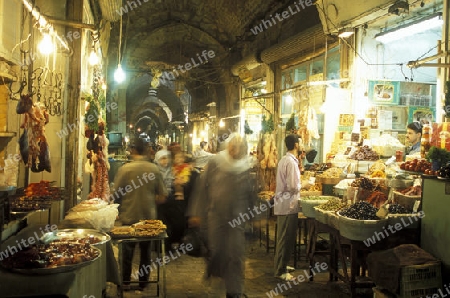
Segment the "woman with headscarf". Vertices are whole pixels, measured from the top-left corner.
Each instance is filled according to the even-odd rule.
[[[243,292],[244,283],[245,227],[245,221],[252,218],[252,210],[256,197],[254,184],[250,175],[250,165],[247,158],[247,144],[245,139],[238,135],[231,135],[228,139],[228,144],[225,150],[214,156],[210,159],[204,171],[196,184],[188,215],[200,217],[202,228],[206,226],[207,244],[209,251],[206,273],[207,277],[214,276],[222,278],[225,282],[227,298],[247,297]],[[194,220],[190,223],[198,222]]]
[[[168,237],[166,243],[166,248],[167,250],[171,249],[174,244],[176,240],[174,235],[176,234],[177,227],[178,217],[180,217],[177,211],[177,207],[174,198],[174,177],[172,168],[170,160],[171,152],[167,150],[163,149],[156,152],[154,162],[158,167],[162,175],[164,183],[169,194],[165,203],[158,206],[158,214],[159,218],[167,227],[167,231]]]

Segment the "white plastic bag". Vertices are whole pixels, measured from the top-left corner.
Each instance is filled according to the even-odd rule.
[[[92,226],[96,229],[100,231],[106,232],[111,230],[114,226],[114,223],[118,215],[118,208],[119,204],[112,204],[96,211],[93,211],[90,217],[86,218]]]

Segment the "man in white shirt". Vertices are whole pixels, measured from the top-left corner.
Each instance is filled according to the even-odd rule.
[[[299,203],[301,184],[298,155],[301,148],[301,142],[298,135],[292,134],[285,137],[285,144],[287,148],[287,152],[285,156],[281,158],[277,166],[276,193],[274,200],[274,214],[277,215],[277,239],[275,257],[274,261],[275,277],[287,281],[292,281],[296,278],[287,272],[289,267],[287,265],[293,252],[295,246],[296,238],[299,207]]]

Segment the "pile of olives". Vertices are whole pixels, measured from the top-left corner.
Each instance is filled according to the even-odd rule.
[[[365,201],[360,201],[356,203],[355,203],[348,207],[340,211],[340,215],[348,217],[353,219],[362,220],[379,220],[379,219],[376,215],[377,211],[378,213],[378,208],[375,207],[371,204]]]
[[[450,164],[448,164],[446,165],[441,167],[437,172],[438,177],[445,178],[446,178],[450,179]]]
[[[388,209],[389,213],[394,214],[409,214],[413,211],[406,208],[401,205],[397,204],[390,204]]]

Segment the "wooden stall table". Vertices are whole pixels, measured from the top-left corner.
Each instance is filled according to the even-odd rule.
[[[307,250],[306,250],[310,266],[310,276],[309,280],[313,282],[313,275],[311,269],[314,265],[315,256],[320,255],[330,256],[329,269],[330,274],[329,276],[329,280],[332,281],[334,277],[333,272],[337,271],[337,263],[335,259],[334,246],[330,245],[330,250],[316,250],[316,245],[318,234],[323,233],[329,234],[330,238],[330,243],[334,242],[333,238],[338,237],[340,232],[327,225],[320,222],[313,218],[308,218],[307,221],[308,237]],[[331,269],[334,268],[334,271]]]
[[[120,276],[119,280],[118,289],[119,296],[123,298],[123,293],[124,289],[123,284],[123,277],[122,273],[123,267],[123,243],[130,243],[135,244],[141,242],[151,242],[150,248],[156,248],[156,257],[164,261],[165,255],[165,239],[168,237],[166,231],[156,236],[141,236],[137,237],[129,236],[119,236],[111,234],[112,242],[118,245],[118,256]],[[156,266],[157,270],[156,275],[156,279],[152,280],[151,273],[149,277],[149,281],[144,283],[151,284],[156,284],[157,288],[156,297],[166,297],[166,273],[165,262],[163,261],[161,266]],[[143,283],[138,281],[130,281],[130,283]]]

